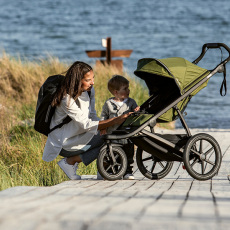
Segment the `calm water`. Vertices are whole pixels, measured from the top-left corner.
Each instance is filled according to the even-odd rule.
[[[230,46],[230,24],[229,20],[230,4],[229,0],[218,1],[214,0],[198,0],[188,1],[176,0],[172,1],[168,0],[159,1],[147,0],[78,0],[42,0],[38,1],[0,0],[0,47],[12,55],[19,53],[24,57],[31,59],[46,57],[47,53],[51,53],[63,61],[83,60],[91,64],[96,61],[87,57],[85,50],[103,49],[101,43],[101,38],[112,37],[112,49],[133,49],[131,56],[123,59],[125,68],[131,73],[135,70],[138,59],[146,57],[163,58],[178,56],[192,61],[199,56],[203,44],[210,42],[221,42]],[[186,119],[190,127],[225,128],[230,128],[230,92],[224,97],[219,96],[219,90],[222,80],[222,74],[216,74],[210,81],[208,86],[193,98],[188,106]],[[202,67],[212,69],[219,63],[222,53],[218,50],[209,50],[203,60],[198,64]],[[230,77],[230,63],[227,67],[227,81]],[[228,54],[224,52],[224,58]]]

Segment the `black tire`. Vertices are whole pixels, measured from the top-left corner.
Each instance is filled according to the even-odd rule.
[[[100,174],[104,179],[112,181],[115,180],[121,179],[124,175],[127,169],[127,158],[125,152],[119,147],[112,147],[112,151],[115,159],[115,162],[113,162],[112,158],[110,155],[109,149],[107,148],[102,149],[99,154],[97,160],[97,167]]]
[[[207,180],[212,178],[218,171],[221,165],[222,157],[221,150],[218,143],[213,137],[209,135],[204,133],[200,133],[193,136],[189,139],[185,147],[183,157],[184,165],[188,173],[194,178],[198,180]]]
[[[171,170],[173,165],[173,162],[161,161],[157,158],[150,154],[145,152],[140,148],[138,146],[136,153],[136,159],[137,165],[140,171],[143,175],[149,179],[154,180],[161,179],[165,177]],[[144,156],[144,154],[147,155],[147,154],[150,156]],[[149,167],[149,171],[148,169]]]

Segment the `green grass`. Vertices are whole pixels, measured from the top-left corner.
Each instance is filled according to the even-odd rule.
[[[34,102],[30,104],[26,104],[22,105],[22,107],[18,113],[18,116],[20,120],[24,120],[32,118],[34,118],[35,114],[35,110],[36,106],[35,100]]]
[[[32,126],[21,126],[17,125],[12,127],[9,131],[7,136],[9,140],[6,146],[5,144],[1,150],[0,171],[0,190],[15,186],[50,186],[63,182],[61,181],[69,180],[57,164],[61,157],[56,157],[58,158],[51,162],[46,162],[42,160],[42,155],[44,147],[45,139],[46,139],[43,135],[36,132]],[[80,163],[78,173],[81,175],[96,174],[96,162],[94,162],[87,167]],[[20,112],[25,120],[31,117],[31,113],[30,113],[32,105],[24,106]]]

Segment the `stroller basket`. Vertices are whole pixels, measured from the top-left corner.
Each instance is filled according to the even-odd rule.
[[[167,145],[167,144],[162,143],[156,139],[152,137],[146,135],[142,135],[142,136],[130,138],[131,141],[136,145],[141,148],[145,151],[153,155],[160,160],[160,159],[166,161],[178,161],[182,162],[183,160],[183,156],[182,152],[178,151],[177,149]],[[184,134],[180,135],[166,134],[155,134],[158,136],[165,139],[165,140],[169,141],[179,147],[183,148],[186,144],[189,138],[188,136]]]

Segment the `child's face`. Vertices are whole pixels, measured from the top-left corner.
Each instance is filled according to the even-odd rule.
[[[127,85],[123,85],[119,90],[115,90],[114,94],[116,99],[120,99],[123,100],[129,97],[130,90],[129,89],[129,84]]]

